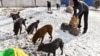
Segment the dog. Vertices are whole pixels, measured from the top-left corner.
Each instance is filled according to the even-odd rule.
[[[71,27],[70,28],[68,32],[73,35],[76,36],[78,36],[81,30],[79,28],[75,28]]]
[[[20,16],[20,14],[19,16],[20,12],[16,13],[18,14],[10,13],[10,17],[12,17],[14,23],[18,18],[19,20]]]
[[[75,16],[72,16],[70,21],[69,24],[71,26],[74,28],[77,28],[79,24],[79,18]]]
[[[20,33],[21,35],[22,27],[22,23],[25,27],[26,29],[26,24],[25,23],[26,19],[21,18],[17,18],[19,19],[14,23],[14,29],[13,30],[15,34],[13,35],[17,35],[20,29]]]
[[[53,42],[46,44],[41,43],[38,47],[37,51],[43,51],[48,53],[48,56],[50,56],[50,53],[53,53],[53,56],[56,56],[56,51],[60,46],[61,51],[61,55],[63,55],[63,49],[64,41],[63,43],[62,39],[58,38],[53,41]]]
[[[33,34],[34,29],[36,29],[37,32],[37,28],[40,21],[38,19],[37,21],[29,25],[27,29],[26,30],[28,34]]]
[[[62,23],[60,29],[63,30],[64,33],[65,31],[70,29],[70,28],[69,24],[66,23]]]
[[[66,30],[71,34],[75,36],[78,36],[81,30],[79,28],[75,28],[66,23],[62,23],[60,29],[63,30],[64,33]]]
[[[44,26],[37,30],[32,39],[33,44],[35,44],[38,38],[39,38],[43,39],[41,41],[42,44],[44,37],[44,36],[47,32],[50,36],[51,40],[50,41],[52,40],[52,33],[53,29],[52,25],[47,24],[47,25]]]

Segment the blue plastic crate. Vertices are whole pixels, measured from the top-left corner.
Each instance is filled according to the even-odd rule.
[[[85,4],[86,2],[88,6],[93,6],[94,2],[94,0],[84,0]]]

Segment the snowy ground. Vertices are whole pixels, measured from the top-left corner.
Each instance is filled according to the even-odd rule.
[[[49,24],[53,25],[53,41],[56,38],[61,38],[64,42],[64,54],[62,56],[68,56],[66,55],[71,56],[100,56],[100,36],[99,32],[100,34],[99,28],[100,30],[100,24],[99,26],[100,22],[100,12],[99,10],[95,11],[96,10],[90,10],[89,15],[89,27],[87,33],[83,35],[81,34],[78,36],[74,36],[70,34],[66,31],[66,32],[61,31],[60,28],[61,23],[66,22],[64,23],[69,23],[70,17],[71,19],[72,14],[64,12],[65,8],[63,6],[60,10],[56,10],[56,8],[52,8],[53,12],[53,14],[48,14],[47,12],[47,8],[43,7],[38,7],[36,8],[26,8],[26,9],[21,11],[20,15],[22,18],[26,18],[27,20],[27,26],[31,24],[31,23],[37,21],[35,20],[40,20],[39,27],[37,28],[39,28],[47,24]],[[19,39],[17,41],[16,37],[13,36],[14,32],[13,34],[13,22],[12,18],[11,18],[7,16],[0,16],[0,51],[4,50],[4,49],[13,47],[18,46],[16,47],[22,48],[26,47],[28,48],[24,49],[27,54],[31,54],[29,55],[32,56],[36,56],[37,55],[33,55],[32,55],[33,51],[34,53],[37,48],[37,45],[33,45],[31,41],[30,40],[34,34],[32,35],[27,35],[25,31],[25,29],[23,26],[23,31],[21,35],[18,35]],[[48,43],[49,37],[48,39],[49,35],[47,33],[43,42],[46,43]],[[61,56],[60,54],[60,52],[58,48],[56,55],[57,53],[57,56]],[[37,56],[44,56],[43,54],[44,54],[46,53],[41,54],[38,51],[37,54],[38,52]],[[0,10],[1,14],[2,12],[2,7]],[[83,21],[82,23],[82,27],[83,27]],[[29,18],[32,17],[32,19]],[[82,31],[83,28],[81,28]],[[28,40],[25,39],[28,38]]]

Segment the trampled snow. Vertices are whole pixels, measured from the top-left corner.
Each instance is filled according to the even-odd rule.
[[[62,55],[60,55],[60,50],[59,48],[56,52],[56,56],[68,56],[66,55],[71,56],[100,56],[100,29],[99,31],[100,27],[100,12],[99,10],[95,11],[96,10],[91,10],[89,11],[88,26],[88,30],[86,34],[81,34],[81,32],[79,36],[74,36],[69,33],[67,32],[69,31],[63,32],[64,31],[60,30],[60,27],[61,23],[66,22],[64,23],[69,23],[70,19],[72,15],[73,14],[67,13],[65,11],[65,7],[61,7],[60,10],[56,10],[56,8],[52,7],[53,14],[51,14],[47,13],[47,8],[45,7],[37,7],[35,8],[26,8],[20,12],[20,16],[25,19],[27,19],[26,23],[27,27],[32,23],[36,21],[36,20],[40,20],[39,26],[38,29],[47,24],[51,24],[53,27],[53,40],[57,38],[61,38],[64,42],[64,54]],[[30,54],[30,56],[36,56],[32,53],[35,52],[39,53],[37,55],[37,56],[41,56],[45,54],[47,54],[42,52],[37,52],[36,50],[38,46],[39,44],[39,42],[37,43],[38,45],[33,45],[31,41],[32,36],[34,36],[34,34],[32,35],[28,35],[25,30],[24,26],[23,25],[23,30],[21,36],[20,34],[16,37],[20,38],[17,40],[15,36],[12,35],[14,35],[13,30],[13,21],[11,17],[7,16],[3,15],[5,16],[0,16],[0,51],[1,51],[7,48],[11,48],[16,46],[20,48],[25,48],[26,46],[26,49],[22,49],[28,54]],[[46,33],[43,43],[48,43],[50,39],[49,40],[49,35],[47,34]],[[84,25],[83,27],[84,20],[82,18],[82,26],[81,30],[83,30]],[[2,12],[1,9],[2,9],[1,7],[0,12]]]

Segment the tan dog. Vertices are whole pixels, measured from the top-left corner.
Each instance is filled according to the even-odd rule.
[[[38,39],[42,39],[41,42],[42,43],[43,43],[44,37],[47,32],[50,36],[51,40],[50,41],[52,40],[52,33],[53,29],[52,25],[47,24],[47,25],[44,26],[37,30],[32,39],[33,44],[35,44]]]
[[[70,25],[74,28],[77,28],[79,24],[79,18],[75,16],[72,16],[70,21],[69,24]]]

